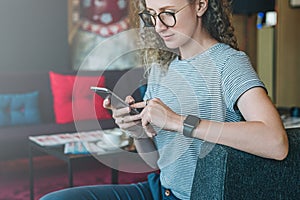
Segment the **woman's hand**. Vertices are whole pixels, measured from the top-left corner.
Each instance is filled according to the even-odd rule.
[[[173,111],[159,99],[156,98],[142,102],[136,103],[130,106],[137,108],[144,108],[142,112],[139,114],[140,120],[141,118],[142,125],[147,132],[147,133],[152,131],[148,129],[150,125],[152,130],[153,130],[152,125],[162,129],[171,131],[182,132],[183,124],[184,117],[180,115],[177,114]]]
[[[139,117],[135,117],[132,115],[130,115],[131,108],[129,107],[122,108],[118,109],[111,106],[110,98],[106,98],[103,103],[104,108],[112,110],[113,115],[112,116],[114,119],[116,124],[123,130],[124,130],[129,133],[132,137],[137,138],[143,138],[147,137],[144,132],[143,128],[141,125],[141,120]],[[129,104],[129,105],[134,103],[135,101],[132,96],[128,96],[127,98],[126,96],[125,102]]]

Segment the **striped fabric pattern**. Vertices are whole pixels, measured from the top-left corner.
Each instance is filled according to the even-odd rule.
[[[175,59],[170,65],[167,73],[162,73],[157,65],[152,67],[149,77],[147,90],[144,98],[159,98],[176,113],[183,115],[196,115],[202,119],[206,119],[223,122],[232,122],[242,120],[242,116],[235,107],[238,99],[244,92],[254,87],[264,87],[264,85],[259,79],[246,54],[231,48],[227,44],[218,43],[202,53],[195,56],[189,59],[183,60]],[[158,134],[155,138],[155,142],[157,146],[160,156],[158,163],[161,170],[161,182],[164,187],[171,189],[176,196],[181,199],[189,199],[196,164],[198,156],[203,157],[210,151],[214,144],[195,139],[187,138],[180,134],[163,130],[157,130]]]

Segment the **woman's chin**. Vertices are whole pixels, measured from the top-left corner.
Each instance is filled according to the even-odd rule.
[[[172,49],[177,49],[178,48],[178,44],[176,44],[172,42],[164,41],[167,48]]]

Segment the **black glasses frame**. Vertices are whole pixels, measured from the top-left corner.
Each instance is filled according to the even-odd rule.
[[[157,14],[152,14],[147,10],[145,10],[139,13],[140,18],[141,18],[145,25],[145,27],[155,27],[156,25],[156,17],[158,17],[161,22],[168,28],[170,27],[174,27],[176,24],[176,18],[175,14],[176,14],[191,4],[189,3],[188,3],[181,8],[174,12],[168,11],[163,11]],[[172,16],[174,21],[173,25],[166,24],[162,18],[161,17],[162,14]],[[146,16],[148,17],[145,17]]]

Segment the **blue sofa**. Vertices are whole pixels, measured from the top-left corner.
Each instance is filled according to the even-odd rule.
[[[192,190],[192,194],[191,199],[198,200],[231,200],[235,199],[244,200],[259,200],[263,199],[268,200],[296,200],[300,199],[300,128],[294,128],[292,129],[287,129],[287,132],[289,140],[289,153],[286,159],[282,161],[267,159],[256,156],[221,145],[215,145],[212,150],[207,156],[198,159]]]

